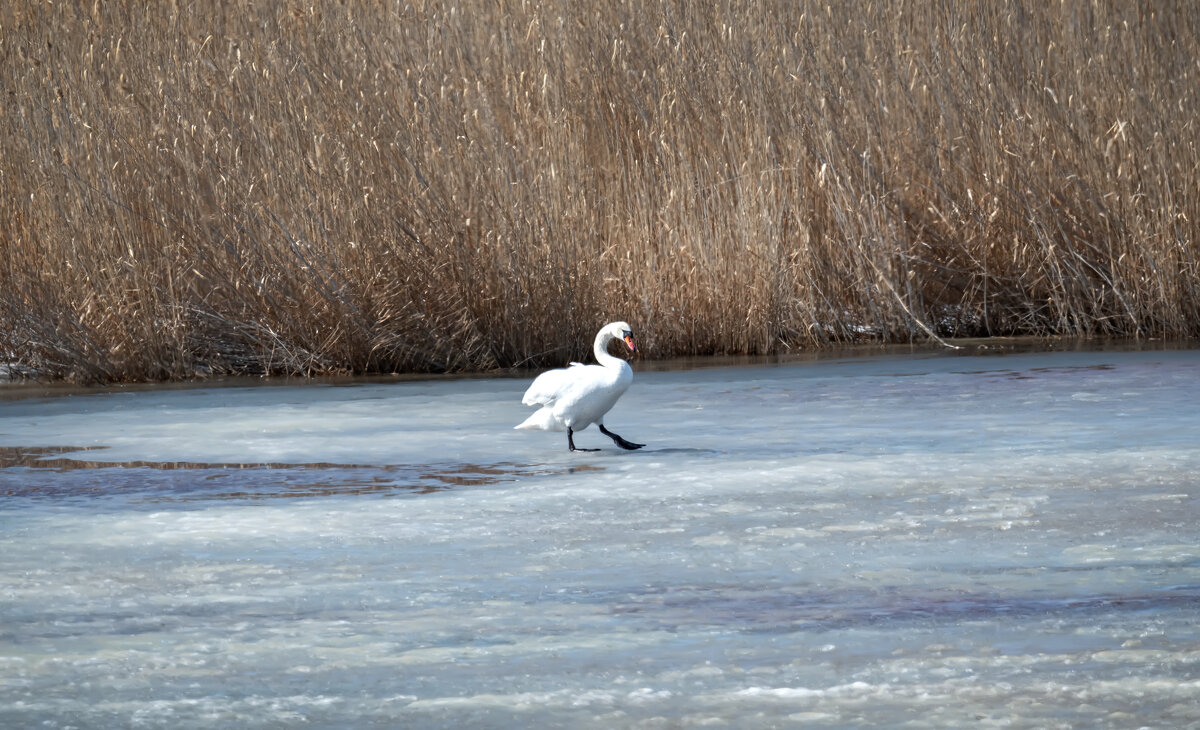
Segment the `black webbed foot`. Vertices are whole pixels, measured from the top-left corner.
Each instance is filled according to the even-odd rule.
[[[599,428],[602,433],[608,436],[620,447],[627,450],[634,450],[642,448],[646,445],[628,441],[619,435],[607,429],[603,424],[599,424]]]

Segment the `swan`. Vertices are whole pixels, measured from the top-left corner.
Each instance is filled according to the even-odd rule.
[[[522,402],[527,406],[542,406],[515,429],[559,431],[566,429],[569,451],[596,451],[600,449],[582,449],[575,446],[572,436],[576,430],[582,430],[594,423],[620,447],[629,450],[641,449],[645,444],[632,443],[606,428],[603,423],[603,417],[632,383],[633,372],[627,361],[608,354],[607,349],[609,342],[615,339],[623,340],[631,352],[635,350],[631,327],[624,321],[608,323],[596,335],[593,350],[598,365],[588,365],[572,362],[569,367],[551,370],[539,375],[525,392]]]

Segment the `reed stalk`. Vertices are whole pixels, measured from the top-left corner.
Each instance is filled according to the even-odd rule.
[[[888,1],[869,3],[656,1],[331,3],[237,2],[191,5],[115,0],[103,3],[0,3],[0,89],[0,360],[45,376],[93,382],[180,378],[227,373],[301,374],[480,370],[561,363],[585,356],[597,327],[614,318],[633,322],[647,356],[769,352],[861,340],[898,341],[1013,334],[1195,337],[1200,331],[1196,227],[1200,217],[1200,12],[1193,3]]]

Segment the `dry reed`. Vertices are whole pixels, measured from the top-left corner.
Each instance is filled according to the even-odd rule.
[[[191,5],[119,1],[95,3],[0,3],[0,79],[6,100],[0,120],[0,358],[52,378],[103,381],[190,377],[198,374],[441,371],[552,364],[583,355],[597,326],[615,317],[632,321],[649,355],[768,352],[844,341],[924,339],[926,327],[944,336],[1026,334],[1196,336],[1200,329],[1196,229],[1200,216],[1200,12],[1193,3],[1053,2],[682,2],[666,1],[326,3],[242,2]]]

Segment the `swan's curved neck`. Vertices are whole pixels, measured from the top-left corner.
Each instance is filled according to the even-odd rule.
[[[616,338],[610,333],[606,331],[598,333],[595,340],[593,349],[596,360],[601,366],[612,368],[620,368],[628,363],[608,353],[607,348],[609,342]]]

